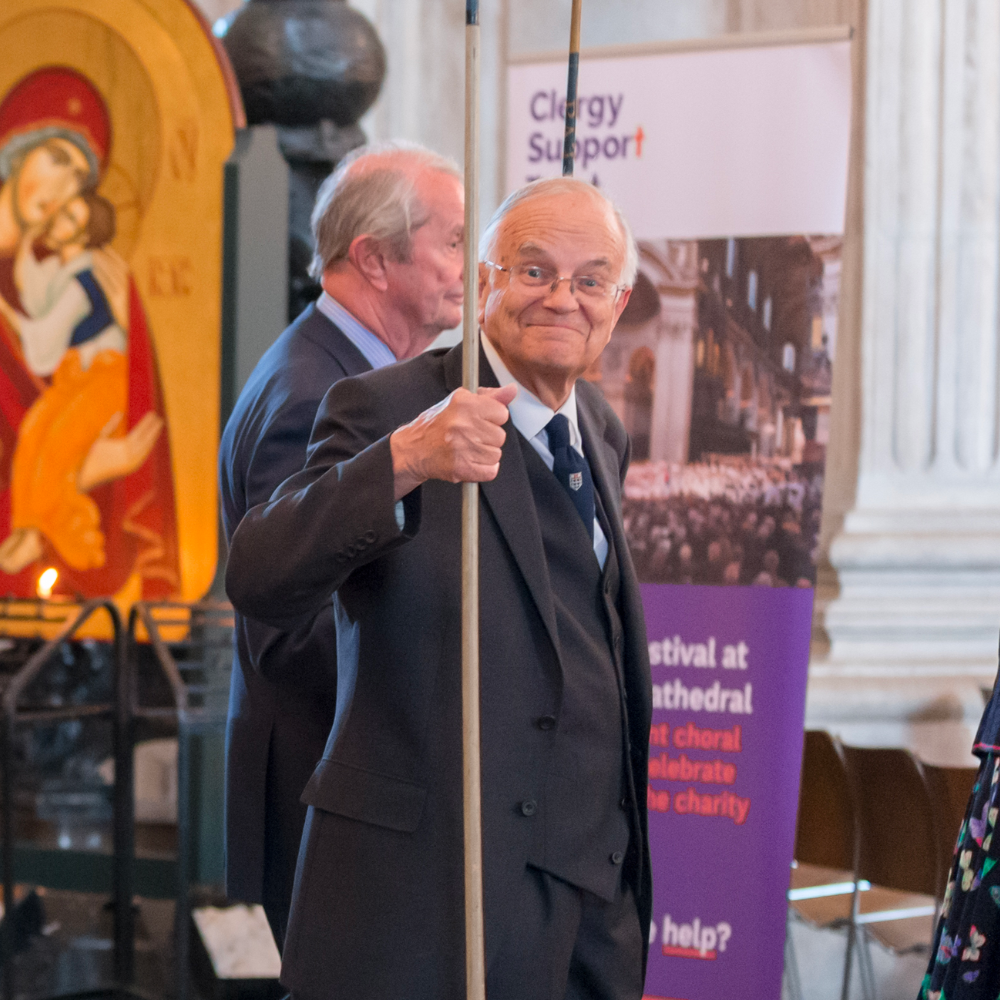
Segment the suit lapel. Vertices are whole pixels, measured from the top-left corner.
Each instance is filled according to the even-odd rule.
[[[449,393],[462,386],[462,345],[458,344],[445,355],[443,362],[444,373],[447,392]],[[491,375],[492,371],[487,362],[485,375]],[[486,356],[481,353],[481,368]]]
[[[619,487],[618,457],[611,445],[605,440],[604,433],[606,425],[602,417],[589,406],[584,394],[577,390],[577,415],[586,454],[596,489],[598,490],[613,537],[609,540],[619,554],[623,551],[624,541],[618,503]]]
[[[622,592],[620,608],[626,635],[626,668],[624,680],[629,694],[629,705],[636,713],[633,731],[640,732],[648,722],[650,680],[648,663],[641,651],[645,649],[646,635],[642,603],[622,521],[619,497],[620,457],[604,436],[607,425],[596,409],[591,408],[578,390],[578,417],[596,488],[600,493],[612,537],[609,542],[614,548],[619,561]]]
[[[371,365],[351,340],[327,317],[312,303],[302,318],[301,334],[333,357],[344,371],[347,377],[355,376],[371,370]]]
[[[509,419],[505,427],[506,434],[498,475],[493,481],[480,483],[482,496],[492,513],[522,575],[557,653],[559,649],[555,610],[537,515],[516,429]],[[450,392],[462,384],[461,350],[458,346],[445,359],[446,382]],[[480,349],[481,385],[497,388],[498,383],[484,352]]]

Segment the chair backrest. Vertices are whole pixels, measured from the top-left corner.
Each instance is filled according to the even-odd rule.
[[[942,898],[952,862],[957,837],[963,822],[978,772],[977,767],[947,767],[922,763],[923,772],[930,792],[935,813],[940,853],[939,864],[942,883],[939,887],[939,898]]]
[[[856,834],[853,801],[846,766],[838,741],[825,730],[808,730],[805,735],[794,858],[800,863],[816,865],[834,869],[853,870]]]
[[[844,745],[842,749],[847,767],[855,806],[858,834],[856,869],[857,877],[887,888],[939,896],[941,881],[937,824],[930,793],[919,761],[910,751],[900,748],[863,748]]]

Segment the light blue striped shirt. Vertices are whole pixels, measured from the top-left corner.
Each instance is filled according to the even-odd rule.
[[[391,349],[328,293],[324,290],[316,304],[317,309],[340,329],[344,334],[358,349],[374,369],[379,369],[395,363],[397,359]],[[401,531],[405,525],[404,504],[400,501],[395,504],[395,517]]]
[[[336,300],[324,290],[316,304],[317,309],[340,329],[344,334],[358,349],[375,370],[395,363],[397,359],[391,349]]]

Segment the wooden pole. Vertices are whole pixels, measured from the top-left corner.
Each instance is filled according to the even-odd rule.
[[[467,1000],[485,1000],[480,728],[479,625],[479,484],[466,482],[462,486],[462,650],[465,936]],[[479,0],[466,0],[465,172],[465,241],[463,335],[463,387],[474,393],[479,386],[478,280],[479,75],[480,43]]]
[[[574,155],[576,139],[577,97],[580,42],[580,29],[582,9],[582,0],[572,0],[571,24],[565,114],[564,149],[562,175],[573,176],[574,170]]]

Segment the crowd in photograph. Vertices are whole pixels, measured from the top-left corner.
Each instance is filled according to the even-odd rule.
[[[815,557],[822,498],[822,469],[793,465],[789,460],[752,458],[748,456],[717,456],[708,461],[686,465],[651,462],[633,466],[626,481],[623,508],[625,527],[640,581],[654,583],[687,583],[717,585],[810,586],[815,582]]]

